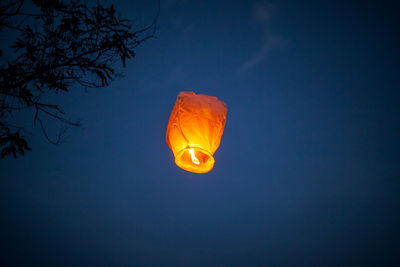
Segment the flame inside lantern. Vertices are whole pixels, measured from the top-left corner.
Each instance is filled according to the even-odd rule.
[[[201,164],[200,163],[196,156],[195,155],[194,150],[195,149],[192,148],[188,149],[189,153],[190,153],[192,162],[197,165]]]

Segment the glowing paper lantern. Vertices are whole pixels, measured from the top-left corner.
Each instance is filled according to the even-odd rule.
[[[175,163],[181,168],[190,172],[201,173],[209,172],[213,167],[215,162],[213,155],[219,146],[225,125],[227,109],[226,105],[216,97],[198,94],[191,92],[181,92],[178,96],[170,117],[167,129],[166,137],[166,141],[168,145],[173,152],[175,157]]]

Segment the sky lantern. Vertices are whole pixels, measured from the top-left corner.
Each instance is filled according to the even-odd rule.
[[[213,155],[219,146],[225,125],[227,109],[226,105],[216,97],[192,93],[194,92],[181,92],[178,96],[170,117],[167,129],[166,137],[166,141],[175,156],[175,164],[186,171],[197,173],[205,173],[210,171],[213,167],[215,161]]]

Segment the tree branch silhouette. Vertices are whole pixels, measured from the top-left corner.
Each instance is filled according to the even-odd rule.
[[[134,58],[136,49],[139,45],[156,35],[158,13],[150,25],[140,28],[134,28],[129,20],[120,18],[113,5],[106,7],[99,4],[92,6],[87,6],[86,1],[70,0],[31,0],[38,11],[33,14],[22,12],[24,0],[14,0],[0,5],[0,31],[11,30],[17,31],[19,35],[9,48],[13,50],[15,57],[0,66],[0,157],[3,158],[8,155],[24,154],[24,150],[31,150],[21,132],[25,131],[23,127],[11,123],[15,112],[26,110],[32,110],[34,126],[38,122],[44,136],[50,143],[55,144],[59,143],[68,126],[79,126],[78,122],[69,119],[57,104],[48,103],[43,100],[46,96],[60,92],[68,92],[76,85],[95,88],[103,87],[109,85],[118,75],[114,66],[119,60],[124,68],[127,60]],[[56,137],[52,138],[48,135],[43,118],[47,116],[62,122],[64,126]],[[26,20],[31,20],[39,26],[39,30],[34,30]],[[0,56],[3,57],[3,49],[0,49]],[[22,21],[16,22],[21,17]]]

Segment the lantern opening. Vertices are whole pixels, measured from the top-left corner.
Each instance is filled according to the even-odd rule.
[[[215,160],[211,154],[205,150],[197,147],[192,148],[188,147],[178,152],[175,158],[175,163],[180,167],[185,170],[192,172],[199,173],[204,173],[208,172],[213,168]]]

